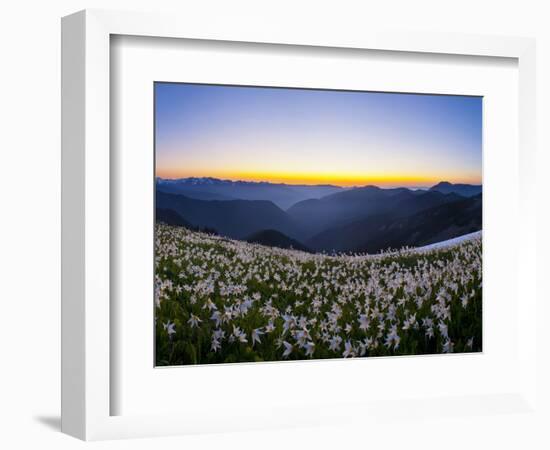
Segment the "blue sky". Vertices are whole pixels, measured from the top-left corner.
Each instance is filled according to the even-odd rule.
[[[156,175],[168,178],[207,176],[230,179],[260,180],[291,183],[357,185],[363,184],[425,186],[443,180],[454,182],[481,183],[482,143],[482,97],[405,94],[207,85],[172,83],[155,83],[156,131]]]

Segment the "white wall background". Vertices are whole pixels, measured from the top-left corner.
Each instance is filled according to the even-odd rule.
[[[550,229],[549,216],[550,195],[547,173],[550,169],[550,13],[545,0],[468,0],[454,1],[428,0],[297,1],[246,1],[92,0],[12,1],[0,5],[0,188],[2,207],[0,223],[0,448],[10,449],[43,447],[64,449],[82,448],[85,444],[59,433],[60,291],[60,17],[83,8],[129,9],[146,11],[171,10],[193,15],[207,22],[212,15],[222,15],[238,27],[240,21],[264,18],[283,27],[290,25],[315,28],[362,27],[383,23],[393,29],[470,32],[474,33],[529,36],[538,38],[538,135],[539,161],[538,165],[540,218],[538,270],[542,281],[548,276],[548,265],[542,256],[550,249],[544,230]],[[378,436],[387,432],[387,442],[372,442],[368,424],[362,429],[342,427],[170,438],[150,440],[91,443],[96,448],[155,448],[162,446],[184,448],[343,448],[351,446],[397,448],[410,447],[413,430],[425,430],[423,440],[413,442],[421,448],[550,448],[550,438],[544,430],[550,418],[506,415],[496,417],[460,418],[441,418],[422,423],[411,419],[376,430]],[[541,374],[548,386],[550,349],[545,318],[549,311],[547,304],[539,309]],[[550,406],[549,388],[542,388],[540,397]],[[547,289],[544,297],[550,301]]]

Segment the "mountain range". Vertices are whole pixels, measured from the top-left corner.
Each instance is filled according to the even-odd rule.
[[[353,222],[366,217],[389,213],[400,216],[416,213],[421,210],[457,200],[461,197],[453,193],[445,194],[435,191],[413,191],[405,188],[389,189],[384,189],[374,186],[366,186],[326,196],[320,199],[312,199],[297,203],[286,211],[301,229],[306,230],[309,237],[327,229]]]
[[[406,246],[421,246],[445,240],[482,229],[482,203],[481,194],[473,197],[465,198],[452,202],[445,202],[433,207],[430,207],[408,215],[404,215],[397,211],[372,216],[338,227],[326,230],[306,241],[306,245],[315,250],[334,252],[365,252],[372,253],[384,249],[396,249]]]
[[[191,178],[169,179],[157,178],[156,183],[157,190],[168,193],[185,195],[190,198],[205,200],[269,200],[280,208],[285,209],[302,200],[314,198],[320,198],[329,194],[345,190],[339,186],[329,185],[294,185],[279,183],[242,181],[223,180],[209,177],[199,178],[193,177]]]
[[[190,198],[184,195],[170,194],[157,190],[156,197],[156,208],[169,209],[174,211],[187,221],[195,226],[213,228],[220,234],[237,239],[244,239],[252,234],[265,229],[275,229],[290,237],[302,237],[301,231],[296,225],[290,216],[272,202],[267,200],[202,200]]]
[[[189,228],[214,230],[220,235],[281,248],[291,248],[307,251],[338,252],[377,252],[383,249],[425,245],[481,229],[482,207],[481,186],[441,182],[426,190],[413,190],[406,188],[385,189],[374,186],[344,188],[328,185],[300,186],[262,182],[243,182],[203,178],[187,178],[178,180],[157,179],[156,200],[157,221]]]

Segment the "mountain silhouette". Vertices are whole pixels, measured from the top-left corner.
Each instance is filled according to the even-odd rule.
[[[401,216],[394,212],[373,216],[338,227],[326,230],[307,241],[306,245],[317,251],[375,253],[389,248],[396,249],[406,246],[421,246],[445,240],[482,229],[482,195],[460,199],[423,210],[408,216]]]
[[[445,194],[449,194],[454,193],[466,197],[471,197],[480,194],[482,191],[482,185],[458,184],[454,184],[444,181],[437,184],[430,188],[431,191],[435,191],[440,192]]]
[[[426,245],[481,229],[482,206],[481,193],[471,194],[481,190],[480,186],[441,182],[427,190],[413,190],[406,188],[383,189],[376,186],[368,186],[331,191],[332,187],[328,186],[329,195],[300,201],[284,211],[271,200],[232,200],[229,193],[236,194],[241,183],[250,195],[260,195],[263,188],[271,196],[276,192],[283,192],[291,185],[273,185],[269,183],[228,182],[215,179],[185,179],[184,185],[197,187],[195,194],[206,198],[199,199],[180,194],[168,193],[158,188],[156,194],[157,220],[172,225],[182,226],[194,230],[207,230],[228,237],[280,248],[293,248],[305,251],[340,252],[377,252],[384,249]],[[317,195],[326,187],[314,186],[312,191]],[[215,191],[204,190],[209,186],[217,186]],[[173,187],[172,180],[163,183]]]
[[[399,216],[403,216],[415,213],[424,209],[455,201],[461,198],[455,194],[445,194],[435,191],[414,191],[404,188],[384,189],[374,186],[367,186],[333,194],[319,199],[307,200],[299,203],[286,210],[289,215],[306,233],[310,238],[324,230],[340,226],[371,216],[391,213]]]
[[[164,223],[165,224],[175,226],[180,226],[191,229],[195,227],[182,217],[182,216],[172,209],[162,208],[157,207],[155,211],[155,218],[156,222]]]
[[[212,200],[208,201],[204,200],[192,199],[182,195],[170,194],[157,190],[156,197],[156,207],[162,209],[170,209],[176,212],[187,221],[200,228],[206,227],[215,229],[219,234],[238,239],[243,239],[258,231],[268,229],[275,229],[293,238],[299,239],[303,234],[300,229],[286,213],[270,201],[260,200],[249,201],[245,200],[230,200],[226,201]]]
[[[290,238],[277,230],[270,229],[268,230],[263,230],[253,234],[246,239],[247,242],[261,244],[267,246],[289,249],[299,250],[307,252],[311,252],[311,250],[296,240]]]

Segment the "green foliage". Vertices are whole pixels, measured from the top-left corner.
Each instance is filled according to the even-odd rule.
[[[337,358],[343,357],[347,341],[352,349],[350,356],[385,356],[482,351],[481,239],[477,239],[448,249],[422,253],[407,251],[375,256],[327,256],[270,248],[161,225],[157,228],[156,301],[156,365],[176,365]],[[231,312],[228,319],[217,324],[213,314],[217,311],[222,315],[228,308]],[[303,322],[303,326],[295,323],[285,332],[285,316]],[[342,342],[334,349],[330,348],[329,340],[339,336]],[[217,349],[213,344],[215,331],[223,333]],[[362,314],[368,316],[368,328],[361,327],[359,318]],[[293,346],[291,353],[284,356],[284,341]],[[260,329],[259,342],[252,342],[253,331]],[[306,341],[314,346],[313,353],[307,354]],[[299,337],[304,329],[309,337],[302,342]],[[391,340],[393,329],[398,337],[398,344]],[[238,330],[244,335],[243,342],[238,337]]]

